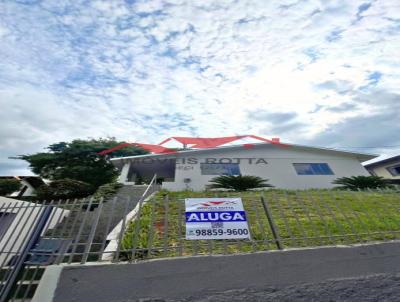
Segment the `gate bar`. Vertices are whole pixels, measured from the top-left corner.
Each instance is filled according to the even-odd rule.
[[[261,201],[268,220],[268,222],[272,232],[272,234],[276,243],[277,247],[279,250],[283,250],[283,246],[282,246],[280,237],[279,237],[277,229],[274,222],[269,208],[267,204],[263,195],[261,195]]]
[[[0,292],[0,302],[6,302],[8,297],[11,292],[13,286],[19,274],[24,267],[24,262],[26,261],[30,251],[40,239],[41,234],[45,228],[45,227],[52,212],[53,208],[52,206],[46,206],[43,212],[40,217],[38,222],[35,226],[29,240],[23,249],[21,255],[18,257],[10,276],[3,287]]]

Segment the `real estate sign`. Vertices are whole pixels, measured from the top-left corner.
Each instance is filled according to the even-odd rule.
[[[243,239],[250,238],[250,234],[247,221],[246,214],[244,210],[241,198],[186,198],[185,203],[186,229],[186,239],[191,240],[218,239]]]

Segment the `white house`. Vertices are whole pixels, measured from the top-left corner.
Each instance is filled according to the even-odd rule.
[[[45,206],[29,202],[3,197],[0,196],[0,266],[4,266],[9,261],[18,254],[26,243],[35,226],[38,222]],[[46,226],[46,230],[54,228],[65,217],[69,215],[69,210],[53,207],[49,220]]]
[[[380,176],[386,179],[393,180],[391,181],[397,180],[395,181],[400,182],[400,155],[399,155],[392,157],[382,160],[369,164],[365,165],[365,168],[373,175]]]
[[[197,191],[204,190],[211,179],[218,175],[247,175],[260,176],[277,188],[294,189],[327,188],[333,187],[332,181],[339,177],[359,175],[369,175],[368,171],[360,163],[376,157],[376,155],[358,153],[291,144],[285,144],[257,143],[259,144],[229,146],[214,148],[185,150],[170,154],[150,154],[137,156],[114,158],[110,160],[120,171],[120,182],[126,184],[134,184],[139,179],[149,179],[156,173],[162,180],[162,188],[174,191],[189,189]]]
[[[34,196],[35,194],[36,189],[45,184],[45,183],[41,177],[35,176],[0,176],[0,179],[4,179],[11,180],[11,179],[20,181],[21,187],[18,191],[17,191],[10,194],[9,196],[14,197],[19,197]]]

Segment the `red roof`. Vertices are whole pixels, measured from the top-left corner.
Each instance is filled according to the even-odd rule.
[[[252,138],[260,141],[267,142],[273,144],[284,145],[280,143],[279,138],[274,138],[271,140],[263,138],[258,136],[252,135],[243,135],[241,136],[235,136],[223,137],[211,138],[189,137],[171,137],[163,141],[157,145],[140,143],[126,143],[120,144],[112,148],[104,150],[98,153],[100,155],[105,155],[126,147],[129,146],[138,146],[150,152],[155,153],[161,154],[176,153],[177,151],[173,149],[161,146],[170,140],[175,140],[185,145],[191,145],[190,148],[199,148],[197,149],[213,148],[245,138]],[[242,144],[246,148],[250,148],[254,145],[250,144]]]
[[[176,150],[175,150],[158,145],[147,144],[139,143],[122,143],[112,148],[104,150],[98,153],[100,155],[105,155],[121,149],[130,146],[137,146],[142,148],[150,152],[155,153],[163,154],[172,153],[176,153]]]
[[[269,140],[258,136],[252,135],[244,135],[240,136],[235,136],[223,137],[211,138],[189,137],[171,137],[158,144],[162,145],[171,140],[175,140],[183,144],[192,145],[191,148],[211,148],[220,146],[229,143],[236,141],[243,138],[251,138],[266,142],[271,143],[279,144],[279,139],[275,139]]]

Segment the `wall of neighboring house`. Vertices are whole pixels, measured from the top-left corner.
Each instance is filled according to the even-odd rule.
[[[0,254],[0,263],[7,263],[15,253],[18,253],[27,241],[43,210],[43,208],[32,203],[3,197],[0,197],[0,216],[7,216],[8,220],[0,226],[2,227],[0,241],[0,246],[2,250]],[[47,228],[52,229],[57,223],[57,222],[62,220],[62,217],[69,215],[69,211],[60,209],[55,207],[51,215],[51,220]]]
[[[26,196],[33,196],[35,191],[35,189],[30,183],[23,179],[20,180],[21,185],[21,189],[18,191],[11,194],[10,195],[11,197]],[[20,193],[23,192],[23,193],[21,196]]]
[[[378,176],[380,176],[386,179],[400,179],[400,174],[398,175],[391,175],[393,174],[389,172],[388,168],[393,167],[400,167],[400,161],[396,161],[388,163],[387,163],[377,166],[369,168],[367,169],[371,171],[371,174]]]
[[[368,171],[364,168],[356,157],[350,154],[341,154],[337,152],[313,150],[303,150],[291,147],[283,147],[272,145],[265,145],[263,146],[256,146],[251,149],[239,148],[241,149],[215,150],[209,150],[202,152],[196,152],[186,156],[178,155],[174,182],[164,182],[162,186],[163,188],[174,191],[187,189],[196,191],[205,189],[210,180],[217,175],[203,175],[201,170],[200,163],[204,163],[211,158],[215,158],[219,161],[229,162],[229,159],[241,158],[239,167],[241,175],[250,175],[259,176],[269,180],[268,182],[277,188],[294,189],[327,188],[331,188],[335,186],[331,182],[339,177],[359,175],[369,175]],[[294,167],[293,163],[323,163],[327,164],[334,174],[331,175],[298,175]],[[267,162],[254,163],[260,158]],[[253,158],[252,164],[246,158]],[[192,159],[197,159],[196,164]]]
[[[35,191],[35,188],[29,183],[23,179],[22,181],[21,179],[21,183],[22,185],[27,187],[22,196],[33,196]]]

